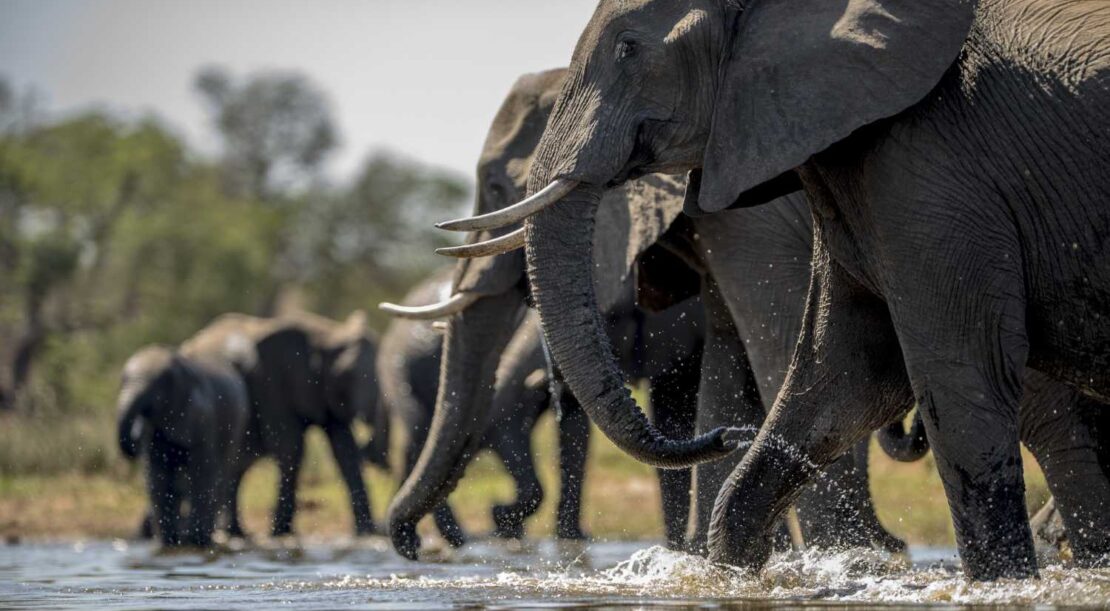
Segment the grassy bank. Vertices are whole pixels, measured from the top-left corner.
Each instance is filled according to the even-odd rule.
[[[111,426],[81,421],[60,421],[49,426],[28,419],[7,417],[0,424],[0,537],[25,539],[124,538],[133,534],[145,505],[140,469],[119,459],[111,443]],[[653,470],[626,457],[595,431],[587,478],[583,520],[586,529],[596,537],[612,539],[659,538],[661,531],[658,492]],[[917,463],[899,465],[876,451],[872,453],[872,487],[881,520],[893,532],[915,544],[950,545],[953,539],[946,501],[931,456]],[[305,461],[296,527],[304,535],[328,537],[351,533],[352,523],[346,496],[322,434],[312,432]],[[469,532],[481,533],[490,531],[489,506],[513,499],[511,480],[494,457],[485,454],[473,463],[450,501]],[[551,536],[558,490],[554,424],[548,416],[536,432],[537,457],[546,494],[540,513],[529,522],[529,533],[536,537]],[[241,493],[246,527],[253,533],[265,533],[276,495],[277,469],[266,460],[250,470]],[[396,485],[387,473],[367,467],[366,473],[377,518],[382,516]],[[1042,475],[1028,457],[1028,494],[1031,505],[1037,508],[1047,496]]]

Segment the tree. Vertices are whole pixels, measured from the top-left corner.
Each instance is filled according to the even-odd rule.
[[[321,163],[336,145],[336,134],[327,98],[305,77],[291,72],[269,72],[253,75],[240,82],[235,81],[222,69],[211,67],[202,70],[196,78],[195,87],[206,103],[223,141],[224,163],[228,170],[230,183],[237,194],[267,200],[290,189],[308,184],[316,177]]]

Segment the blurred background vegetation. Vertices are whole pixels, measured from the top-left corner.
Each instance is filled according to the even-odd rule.
[[[323,177],[322,165],[339,141],[326,94],[302,74],[266,71],[237,79],[212,66],[195,75],[194,90],[221,139],[221,154],[207,157],[191,149],[159,116],[123,117],[97,110],[60,118],[43,118],[32,93],[16,91],[0,78],[0,419],[0,474],[103,471],[116,461],[110,433],[120,366],[137,347],[150,342],[178,343],[223,311],[268,315],[296,307],[339,318],[364,307],[377,328],[385,323],[373,305],[400,296],[416,280],[441,263],[432,254],[444,235],[428,229],[430,219],[443,218],[465,210],[470,184],[462,177],[384,152],[370,154],[350,184],[332,184]]]

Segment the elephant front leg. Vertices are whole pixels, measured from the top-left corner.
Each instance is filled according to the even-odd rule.
[[[279,487],[277,503],[274,514],[272,533],[273,537],[280,537],[292,534],[296,505],[296,491],[304,450],[304,431],[302,428],[277,449],[276,456],[279,468]]]
[[[514,539],[524,538],[524,521],[538,510],[543,499],[543,491],[535,469],[530,436],[531,428],[518,418],[513,430],[489,432],[495,436],[490,446],[501,458],[516,487],[516,499],[514,503],[495,506],[492,511],[496,537]]]
[[[906,543],[888,531],[879,521],[870,491],[868,472],[870,436],[855,445],[852,450],[833,463],[800,496],[797,502],[798,514],[806,545],[819,548],[830,549],[873,546],[894,553],[906,551]]]
[[[970,236],[951,235],[929,236],[897,252],[908,258],[893,257],[888,299],[919,408],[947,496],[965,574],[973,580],[1032,577],[1037,574],[1033,541],[1025,506],[1023,472],[1019,440],[1019,410],[1029,343],[1026,330],[1025,281],[1015,242],[999,231],[1006,227],[1004,220],[978,218],[967,221],[977,228],[990,221],[992,233]],[[952,244],[961,243],[960,257],[953,255]]]
[[[560,409],[558,426],[559,436],[560,496],[557,511],[556,535],[559,539],[570,540],[585,540],[589,536],[581,529],[581,506],[590,434],[590,423],[587,415],[564,383],[560,401]]]
[[[220,461],[214,448],[204,444],[191,450],[188,468],[190,508],[186,541],[190,546],[204,548],[212,546],[212,537],[225,483],[221,480],[219,470]]]
[[[151,506],[150,516],[152,528],[156,533],[162,545],[168,547],[178,546],[183,542],[180,531],[182,499],[178,488],[177,471],[181,465],[174,449],[166,444],[152,442],[147,462],[147,485]]]
[[[650,400],[655,424],[663,434],[672,439],[688,439],[693,437],[698,403],[698,388],[701,366],[701,358],[689,358],[674,369],[650,380]],[[684,549],[691,502],[691,468],[681,469],[657,469],[661,494],[664,529],[668,548]]]
[[[1103,567],[1110,561],[1110,483],[1103,465],[1105,450],[1099,436],[1105,432],[1105,423],[1110,422],[1110,408],[1080,394],[1076,391],[1033,370],[1027,370],[1025,382],[1025,394],[1021,406],[1021,436],[1042,467],[1054,497],[1033,520],[1033,531],[1052,535],[1042,538],[1058,545],[1066,539],[1076,564],[1087,567]]]
[[[711,560],[751,568],[761,568],[771,553],[773,525],[813,477],[873,431],[898,416],[899,407],[908,403],[909,389],[898,341],[884,303],[859,285],[819,248],[815,248],[812,278],[802,330],[786,380],[753,445],[721,490],[713,510],[708,539]]]
[[[356,535],[361,536],[374,534],[375,529],[372,517],[369,496],[362,476],[360,451],[349,424],[331,421],[325,428],[329,439],[332,451],[348,491],[354,517]]]
[[[706,278],[703,283],[702,300],[706,310],[707,331],[701,363],[695,431],[699,434],[721,427],[737,427],[748,430],[753,439],[766,414],[743,343],[733,322],[732,316],[712,279]],[[692,504],[686,537],[687,551],[703,555],[708,552],[708,531],[715,499],[725,482],[743,457],[746,449],[742,446],[740,450],[718,461],[700,464],[694,467]]]

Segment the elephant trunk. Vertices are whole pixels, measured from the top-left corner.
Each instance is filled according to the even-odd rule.
[[[592,248],[595,216],[602,196],[602,188],[582,185],[578,187],[559,203],[530,218],[526,224],[528,270],[533,295],[553,357],[570,388],[587,413],[609,439],[634,458],[657,467],[682,468],[722,458],[736,448],[725,439],[727,429],[717,429],[692,440],[680,441],[667,438],[649,422],[631,397],[613,354],[598,307],[591,274],[593,266]]]
[[[118,430],[118,445],[123,456],[129,460],[134,460],[139,456],[140,443],[143,433],[144,422],[141,418],[142,406],[142,395],[132,388],[125,387],[121,393],[119,404]]]
[[[511,290],[499,295],[482,298],[450,320],[445,338],[436,406],[428,437],[415,466],[394,498],[389,509],[390,534],[397,553],[414,560],[420,545],[415,525],[425,515],[445,500],[456,485],[467,464],[479,448],[489,423],[489,411],[482,408],[491,402],[494,376],[501,352],[508,340],[523,307],[523,294],[518,290]]]
[[[879,431],[878,436],[879,445],[889,457],[900,462],[913,462],[922,458],[930,449],[924,425],[920,415],[915,413],[910,431],[906,432],[901,420],[895,421]]]

